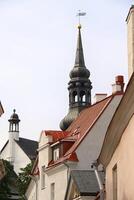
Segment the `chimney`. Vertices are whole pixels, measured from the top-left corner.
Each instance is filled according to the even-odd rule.
[[[115,82],[116,83],[112,84],[112,94],[121,93],[125,92],[124,91],[124,77],[121,75],[119,75],[115,77]]]
[[[130,9],[126,20],[127,24],[127,38],[128,54],[128,78],[130,79],[131,76],[134,71],[134,5],[132,5]]]
[[[107,94],[105,93],[97,93],[96,95],[95,93],[94,99],[94,103],[96,103],[106,98]]]

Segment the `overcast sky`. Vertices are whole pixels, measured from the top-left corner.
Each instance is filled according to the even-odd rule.
[[[5,112],[0,121],[0,149],[8,138],[8,120],[12,114],[12,110],[15,108],[21,120],[20,125],[20,137],[23,137],[38,140],[41,130],[59,129],[59,122],[68,113],[68,97],[67,84],[69,80],[69,73],[74,64],[77,36],[77,27],[78,21],[76,14],[79,9],[88,14],[81,19],[82,29],[82,38],[86,67],[90,70],[91,74],[90,79],[93,85],[92,96],[96,93],[106,93],[111,94],[111,85],[114,81],[115,76],[121,74],[125,76],[125,81],[127,84],[127,32],[125,20],[127,16],[129,8],[133,2],[132,0],[97,0],[95,1],[87,0],[5,0],[0,0],[0,83],[1,99]]]

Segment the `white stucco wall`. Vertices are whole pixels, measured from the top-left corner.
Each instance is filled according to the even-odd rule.
[[[117,186],[118,190],[117,194],[118,196],[118,200],[133,200],[134,198],[134,186],[133,188],[134,182],[134,116],[133,116],[130,121],[125,131],[124,132],[120,142],[116,150],[113,155],[111,160],[106,169],[106,199],[109,200],[113,200],[113,186],[112,171],[113,167],[117,164]]]
[[[41,180],[38,181],[40,181],[39,184],[39,200],[43,199],[44,197],[47,200],[51,200],[51,184],[54,183],[55,185],[55,200],[64,200],[64,197],[67,185],[67,170],[66,166],[62,165],[63,166],[58,166],[52,170],[47,172],[46,175],[46,186],[45,188],[41,190],[40,184],[41,182]]]
[[[13,143],[14,149],[14,164],[13,162],[15,172],[18,174],[20,172],[20,168],[22,168],[27,167],[25,166],[31,162],[29,158],[28,157],[24,152],[14,140],[14,145]],[[10,156],[9,147],[9,142],[2,152],[0,156],[2,159],[9,160],[9,154]]]
[[[15,141],[15,154],[14,165],[14,169],[17,174],[19,174],[17,173],[21,170],[19,169],[22,168],[27,167],[25,166],[31,162],[31,160],[29,158],[19,146]]]
[[[0,154],[0,158],[2,159],[9,160],[9,142]]]
[[[26,192],[26,196],[28,200],[38,200],[36,199],[36,195],[37,189],[36,191],[37,184],[36,186],[35,181],[31,180],[31,181]]]
[[[64,198],[65,193],[67,184],[67,176],[68,171],[66,166],[64,165],[57,166],[50,170],[46,170],[45,177],[45,188],[42,188],[41,183],[41,176],[42,166],[48,166],[48,164],[52,157],[52,154],[50,146],[48,143],[52,140],[51,136],[47,136],[43,133],[44,134],[41,134],[39,145],[39,160],[38,165],[40,173],[40,175],[38,181],[38,199],[40,200],[44,199],[49,200],[51,200],[51,184],[54,183],[55,185],[55,200],[63,200]],[[32,200],[29,198],[34,195],[35,191],[33,190],[31,190],[31,194],[27,192],[27,196],[28,200]]]
[[[86,137],[79,146],[77,150],[76,151],[79,161],[77,167],[77,169],[90,169],[92,162],[96,160],[98,158],[103,142],[106,132],[107,129],[114,113],[122,97],[120,96],[115,96],[114,98],[105,110],[95,125],[87,135]]]
[[[76,151],[76,152],[78,156],[79,162],[73,164],[68,162],[68,163],[71,169],[89,169],[90,165],[91,162],[97,158],[100,151],[106,130],[113,115],[122,97],[121,95],[119,96],[115,96],[106,109],[103,114],[95,125],[90,132],[85,138],[80,145]],[[39,165],[38,163],[40,174],[38,184],[38,200],[46,199],[47,200],[51,200],[50,197],[50,193],[51,183],[55,183],[55,200],[64,200],[65,193],[66,191],[68,172],[69,172],[67,167],[63,164],[47,171],[45,177],[46,186],[43,190],[41,187],[41,169],[43,165],[47,166],[49,161],[51,160],[51,150],[48,143],[49,142],[51,141],[51,137],[47,136],[43,133],[40,138],[39,147]],[[29,196],[28,200],[31,200],[30,196],[34,195],[34,190],[30,190],[32,194],[27,195]]]

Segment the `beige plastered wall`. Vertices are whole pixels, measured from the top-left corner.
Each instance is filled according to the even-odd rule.
[[[129,123],[125,131],[124,132],[119,144],[118,145],[118,146],[114,153],[110,162],[106,168],[106,200],[113,200],[113,198],[112,171],[113,167],[117,164],[117,186],[118,194],[117,192],[118,198],[116,199],[121,200],[134,200],[134,115],[129,122]]]
[[[129,15],[127,19],[127,38],[128,54],[128,78],[130,78],[134,70],[134,7],[132,10],[131,8]]]

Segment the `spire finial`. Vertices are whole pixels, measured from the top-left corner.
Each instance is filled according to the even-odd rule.
[[[82,28],[81,24],[78,24],[78,29],[80,30]]]
[[[16,109],[13,109],[14,114],[16,111]]]

